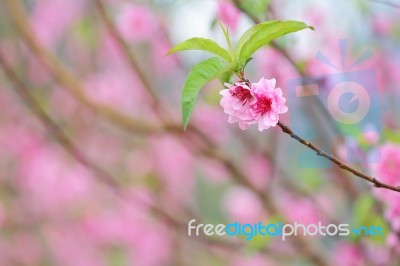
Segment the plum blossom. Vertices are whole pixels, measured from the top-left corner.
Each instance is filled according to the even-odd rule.
[[[263,78],[257,83],[253,83],[251,87],[256,99],[257,99],[256,103],[250,106],[250,111],[254,118],[258,123],[259,132],[272,126],[273,127],[277,125],[279,118],[279,114],[287,113],[288,109],[285,104],[286,100],[282,95],[282,90],[279,88],[275,88],[276,80],[274,79],[268,80]]]
[[[345,243],[341,243],[334,249],[333,256],[334,264],[336,265],[353,266],[358,266],[365,265],[363,259],[363,255],[361,249],[357,246],[353,244]]]
[[[263,209],[262,203],[253,191],[241,186],[233,186],[226,191],[222,199],[221,206],[231,220],[236,221],[239,223],[256,223],[262,219],[266,215]]]
[[[380,155],[380,159],[377,164],[372,166],[372,174],[379,177],[382,182],[395,186],[400,185],[400,177],[398,169],[400,168],[400,145],[392,143],[384,143],[379,149]],[[375,196],[385,203],[385,217],[390,223],[393,230],[398,231],[400,230],[400,195],[392,191],[382,190],[374,190]]]
[[[143,41],[147,41],[154,37],[154,33],[157,28],[157,20],[155,16],[149,8],[145,6],[137,5],[127,5],[121,10],[123,10],[118,16],[117,21],[118,27],[123,36],[130,42]]]
[[[386,143],[380,147],[380,160],[378,164],[374,166],[372,170],[375,175],[380,177],[382,181],[391,185],[400,185],[400,176],[398,170],[400,167],[400,145],[391,143]]]
[[[275,88],[276,80],[274,79],[269,80],[263,78],[257,83],[253,83],[250,87],[245,83],[238,82],[233,85],[226,83],[224,84],[229,88],[224,90],[219,93],[223,96],[220,103],[223,108],[225,113],[229,115],[228,123],[233,123],[238,122],[239,126],[242,130],[246,129],[252,124],[257,123],[259,131],[276,126],[279,120],[279,114],[283,114],[289,110],[285,104],[286,100],[282,95],[282,90],[279,88]]]
[[[224,108],[224,112],[229,115],[228,123],[233,123],[238,122],[240,128],[244,130],[248,128],[250,124],[254,123],[254,120],[252,116],[249,111],[249,106],[255,103],[256,100],[252,93],[251,89],[246,83],[237,82],[233,85],[225,82],[225,86],[229,88],[227,89],[221,90],[219,94],[223,96],[220,102],[221,106]]]

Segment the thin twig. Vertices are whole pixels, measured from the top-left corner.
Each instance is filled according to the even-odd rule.
[[[95,0],[95,3],[101,17],[107,29],[115,40],[117,45],[121,48],[128,61],[130,66],[135,74],[137,75],[150,96],[153,103],[153,110],[157,112],[157,114],[162,115],[163,113],[159,106],[160,102],[155,91],[153,90],[149,80],[144,72],[141,68],[133,55],[131,50],[129,46],[111,20],[107,13],[105,6],[101,0]]]
[[[93,104],[82,96],[83,88],[70,72],[63,67],[56,58],[43,48],[32,34],[26,20],[19,3],[19,1],[11,0],[5,0],[6,6],[10,14],[22,36],[28,45],[45,64],[50,72],[56,77],[58,81],[71,91],[74,96],[84,104]],[[220,157],[214,145],[207,139],[203,139],[207,145],[207,148],[203,150],[203,154],[211,155],[212,158],[219,160],[231,172],[233,177],[240,183],[254,191],[260,199],[267,211],[271,214],[278,213],[277,209],[270,197],[250,184],[245,176],[230,159],[223,157],[225,156]],[[308,242],[303,237],[299,236],[293,239],[295,245],[302,254],[309,257],[312,261],[318,265],[328,265],[324,258],[313,250]],[[107,112],[102,112],[100,113],[113,122],[117,122],[118,125],[131,130],[136,128],[136,123],[130,124],[128,128],[125,123],[121,123],[121,114],[112,109],[113,117],[107,116]],[[177,134],[182,132],[174,125],[163,125],[161,129],[172,133]],[[193,130],[192,132],[201,137],[200,131]],[[154,130],[147,128],[147,132],[151,132]]]
[[[89,108],[96,113],[100,114],[108,120],[114,122],[116,122],[137,133],[143,133],[156,132],[161,130],[160,126],[155,125],[155,124],[133,118],[106,106],[95,102],[90,99],[85,95],[83,86],[75,79],[73,74],[59,63],[59,60],[51,54],[39,43],[28,23],[26,17],[22,9],[20,1],[11,0],[4,1],[7,12],[13,21],[16,28],[28,46],[38,57],[50,73],[54,75],[54,76],[80,103]]]
[[[351,173],[356,176],[368,181],[378,188],[383,188],[394,191],[400,192],[400,186],[394,186],[384,183],[380,181],[374,177],[369,176],[347,165],[332,155],[322,150],[310,142],[303,139],[296,134],[287,126],[281,122],[278,122],[278,126],[280,127],[283,132],[291,136],[291,137],[312,150],[314,150],[318,156],[324,157],[332,162],[340,168]]]

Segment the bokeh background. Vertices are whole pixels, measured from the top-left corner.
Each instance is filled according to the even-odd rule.
[[[188,130],[183,133],[180,116],[180,90],[190,67],[209,55],[199,52],[187,52],[166,57],[166,52],[174,45],[190,37],[208,37],[224,43],[217,20],[228,26],[233,41],[237,41],[241,33],[257,22],[273,19],[291,19],[303,21],[315,27],[316,31],[304,31],[281,38],[256,54],[247,69],[247,76],[256,83],[261,77],[275,78],[286,96],[286,80],[296,77],[326,75],[342,71],[338,39],[348,39],[347,62],[352,63],[366,50],[371,49],[373,55],[356,68],[376,71],[382,126],[378,132],[359,129],[345,135],[334,131],[335,122],[318,107],[300,106],[280,118],[289,125],[292,113],[304,113],[322,137],[320,141],[331,146],[332,152],[355,167],[392,185],[400,185],[399,107],[400,65],[400,4],[395,1],[354,0],[350,1],[229,0],[25,0],[3,0],[0,4],[0,190],[0,266],[66,265],[70,266],[119,265],[157,266],[162,265],[230,265],[234,266],[291,265],[400,265],[400,197],[397,193],[372,187],[364,181],[335,168],[305,168],[297,161],[305,148],[275,128],[260,133],[254,128],[244,131],[229,123],[219,104],[219,92],[224,86],[217,80],[205,88],[200,95]],[[354,225],[379,225],[385,228],[384,237],[293,237],[284,242],[277,238],[257,237],[248,242],[239,237],[187,237],[187,224],[192,218],[198,223],[258,222],[347,223]],[[314,59],[319,51],[340,67],[335,69]],[[380,150],[381,158],[377,163],[368,163],[369,154]],[[320,90],[329,90],[329,83]]]

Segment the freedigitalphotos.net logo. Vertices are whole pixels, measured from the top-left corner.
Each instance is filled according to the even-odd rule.
[[[248,223],[244,224],[234,222],[226,225],[222,224],[212,225],[214,224],[196,224],[196,219],[193,219],[188,222],[188,236],[198,236],[201,234],[208,236],[226,236],[224,235],[243,237],[247,240],[251,240],[256,236],[261,236],[280,237],[282,241],[286,241],[287,237],[300,235],[307,236],[317,236],[315,235],[326,237],[343,236],[343,237],[352,235],[361,236],[384,236],[383,227],[379,226],[360,226],[351,228],[349,224],[345,223],[337,225],[335,224],[330,224],[324,225],[320,222],[317,224],[310,224],[306,225],[296,222],[293,224],[279,222],[275,223],[264,224],[260,222],[253,224]]]
[[[350,64],[346,64],[347,46],[347,40],[339,40],[341,64],[336,64],[321,52],[317,53],[316,59],[337,72],[335,73],[318,76],[302,77],[286,80],[289,110],[302,110],[297,112],[291,112],[290,121],[292,129],[307,140],[318,144],[324,150],[330,153],[335,144],[335,140],[343,136],[347,137],[346,148],[346,157],[349,162],[360,162],[366,158],[357,158],[353,150],[354,146],[354,134],[361,133],[374,133],[381,134],[382,126],[377,86],[376,71],[372,69],[365,69],[353,71],[354,67],[359,66],[373,54],[370,50],[365,51],[360,57]],[[304,150],[297,156],[300,166],[307,168],[325,168],[331,166],[331,162],[315,156],[314,152],[310,150]],[[323,116],[328,117],[335,128],[332,132],[335,136],[331,137],[329,142],[319,128],[320,125],[310,118],[311,107],[315,106],[320,105],[318,111]],[[370,159],[371,163],[379,161],[379,153]]]

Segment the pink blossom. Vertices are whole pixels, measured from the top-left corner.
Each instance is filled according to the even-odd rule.
[[[166,195],[162,195],[173,202],[169,202],[171,208],[176,205],[171,204],[175,202],[178,206],[187,200],[191,197],[195,186],[195,180],[193,177],[193,169],[194,161],[191,154],[184,145],[175,138],[168,136],[163,136],[152,140],[150,144],[152,148],[154,171],[158,174],[164,185]]]
[[[205,179],[211,183],[220,184],[225,182],[229,180],[229,174],[227,170],[221,163],[214,160],[208,159],[206,158],[198,162],[199,166],[198,168],[199,168],[203,174]]]
[[[394,248],[395,251],[400,254],[400,241],[398,237],[395,233],[390,233],[387,238],[386,241],[388,243],[386,243],[389,247]]]
[[[229,115],[228,123],[233,123],[238,122],[241,129],[247,129],[250,124],[254,123],[254,119],[249,111],[249,106],[256,101],[249,86],[244,83],[237,82],[233,85],[227,83],[224,84],[229,88],[219,92],[223,96],[220,102],[221,106],[224,108],[224,112]]]
[[[333,257],[334,261],[333,265],[354,266],[358,266],[365,265],[363,261],[363,256],[362,252],[360,248],[354,245],[346,243],[341,243],[341,244],[337,246],[333,253]]]
[[[388,35],[393,29],[392,19],[390,16],[384,15],[377,15],[373,17],[372,18],[372,27],[375,32],[381,35]]]
[[[118,22],[117,22],[119,29],[124,37],[128,40],[132,42],[137,41],[147,41],[154,37],[154,33],[157,27],[156,18],[149,8],[144,6],[134,5],[130,5],[125,7],[124,7],[122,11],[117,18]]]
[[[233,266],[269,266],[276,265],[276,264],[260,254],[250,255],[252,256],[246,256],[239,254],[233,258],[230,265]]]
[[[264,213],[262,204],[255,194],[250,190],[243,187],[237,186],[229,189],[226,193],[223,198],[222,205],[228,214],[229,218],[240,223],[256,223],[264,218]]]
[[[376,144],[379,140],[380,136],[377,130],[374,125],[370,124],[367,124],[363,129],[363,135],[364,139],[368,142],[368,144],[372,145]]]
[[[24,232],[17,232],[12,238],[12,247],[19,247],[17,248],[12,248],[11,252],[10,252],[13,258],[17,263],[19,265],[24,265],[28,266],[39,265],[42,255],[42,248],[40,245],[40,241],[34,237],[35,236]]]
[[[270,180],[270,178],[271,168],[268,160],[262,156],[258,155],[249,155],[245,161],[245,171],[248,175],[249,181],[255,186],[261,188],[265,188]]]
[[[400,145],[391,143],[386,143],[380,147],[380,159],[379,163],[375,166],[373,168],[374,175],[379,177],[381,181],[387,183],[391,185],[400,185],[400,178],[398,169],[400,169]]]
[[[227,1],[223,0],[218,2],[217,11],[217,17],[226,25],[232,30],[235,31],[237,27],[240,16],[240,12],[234,5]]]
[[[172,48],[169,42],[164,38],[160,37],[159,39],[153,41],[152,46],[152,65],[156,71],[157,71],[161,74],[173,74],[173,71],[177,69],[178,64],[178,60],[175,54],[165,57],[164,55]]]
[[[269,80],[262,78],[258,83],[254,83],[250,86],[256,99],[255,103],[250,105],[250,112],[254,118],[258,123],[259,132],[272,126],[273,127],[277,125],[279,118],[279,114],[287,113],[288,109],[285,104],[286,100],[282,95],[282,90],[279,88],[275,88],[276,80],[274,79]]]
[[[33,30],[35,34],[45,46],[50,47],[62,38],[65,32],[71,25],[82,13],[84,5],[84,1],[72,1],[54,0],[52,1],[37,1],[33,8],[30,19]]]
[[[263,78],[257,83],[251,84],[251,88],[245,83],[238,82],[233,85],[226,83],[224,84],[229,88],[224,90],[219,93],[223,96],[220,102],[221,106],[224,108],[224,112],[229,115],[228,123],[233,123],[238,122],[239,126],[242,130],[246,129],[252,124],[258,123],[259,132],[277,125],[279,118],[279,114],[283,114],[289,110],[285,104],[286,100],[283,96],[283,91],[279,88],[275,88],[276,80],[274,79],[268,80]]]
[[[206,105],[202,105],[198,107],[199,112],[194,113],[193,120],[199,127],[202,132],[208,136],[216,143],[222,143],[226,142],[229,138],[229,130],[224,126],[225,116],[219,109],[214,106]],[[211,116],[214,119],[210,119]]]
[[[285,81],[289,77],[296,77],[297,73],[295,69],[292,64],[275,49],[267,47],[260,50],[257,57],[253,58],[256,64],[257,73],[261,76],[275,77],[277,81],[277,86],[285,86],[279,81]],[[316,72],[308,72],[314,75],[316,75]],[[317,66],[320,68],[322,66]]]
[[[308,199],[304,198],[297,198],[288,195],[288,196],[281,196],[282,206],[283,212],[288,220],[293,223],[298,222],[306,225],[313,224],[317,224],[320,222],[325,224],[325,220],[315,205],[315,203]],[[298,206],[294,209],[293,206]]]

